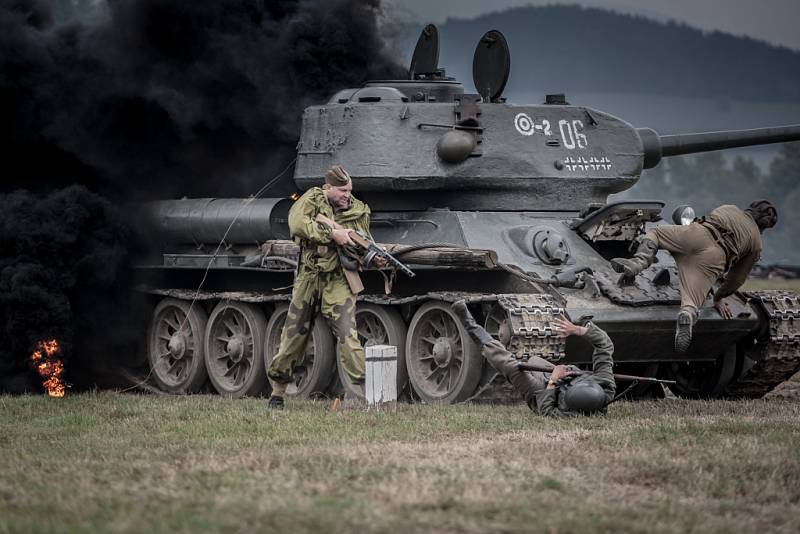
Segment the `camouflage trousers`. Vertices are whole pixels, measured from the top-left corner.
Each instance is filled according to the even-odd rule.
[[[320,314],[327,320],[337,341],[339,359],[338,363],[353,381],[360,382],[364,380],[365,366],[365,354],[358,337],[355,318],[356,304],[356,297],[351,291],[340,268],[330,272],[319,272],[301,267],[300,271],[295,279],[290,306],[281,336],[279,351],[272,360],[267,373],[272,382],[287,383],[292,381],[295,369],[301,363],[313,326],[315,318]]]

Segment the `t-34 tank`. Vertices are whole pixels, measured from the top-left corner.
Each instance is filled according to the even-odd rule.
[[[579,338],[565,343],[552,335],[550,319],[565,310],[573,319],[589,315],[613,337],[619,371],[675,379],[675,391],[688,396],[762,395],[800,368],[799,337],[792,320],[800,311],[798,295],[786,292],[739,293],[732,299],[733,319],[724,321],[710,305],[702,309],[689,352],[676,355],[673,340],[679,295],[675,264],[667,253],[633,282],[623,281],[611,268],[609,259],[631,254],[633,240],[661,218],[662,201],[606,203],[608,195],[635,186],[643,169],[656,166],[663,157],[800,139],[800,126],[663,136],[597,110],[567,103],[563,95],[548,95],[543,105],[511,105],[501,95],[510,71],[510,55],[503,34],[491,30],[478,42],[473,65],[475,95],[438,68],[438,30],[428,25],[420,36],[407,80],[375,81],[337,92],[327,103],[305,109],[293,176],[299,191],[321,184],[325,169],[340,163],[352,174],[355,195],[371,204],[373,236],[415,269],[416,278],[396,277],[390,294],[384,293],[384,279],[377,270],[362,273],[366,290],[359,296],[358,329],[365,344],[386,343],[399,347],[399,383],[413,399],[448,402],[496,396],[503,388],[449,308],[449,302],[465,296],[488,327],[522,359],[535,353],[549,360],[586,364],[591,351]],[[285,220],[292,199],[188,199],[153,203],[147,208],[165,254],[140,268],[140,288],[155,300],[148,344],[152,378],[167,392],[194,392],[209,379],[218,392],[232,396],[255,395],[268,389],[264,366],[276,351],[291,289],[298,248],[290,241]],[[303,396],[356,388],[337,377],[335,343],[322,320],[316,322],[294,393]]]

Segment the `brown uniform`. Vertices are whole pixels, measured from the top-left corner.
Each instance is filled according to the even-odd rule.
[[[589,331],[582,337],[593,345],[594,349],[592,358],[593,372],[560,381],[555,389],[547,389],[550,373],[519,370],[518,365],[519,361],[497,340],[482,345],[482,354],[498,372],[504,375],[521,395],[530,408],[542,415],[554,417],[573,417],[578,415],[565,405],[565,394],[568,388],[579,381],[592,380],[602,387],[606,394],[607,404],[614,398],[616,386],[613,374],[613,344],[606,332],[593,324],[588,323]],[[528,362],[549,365],[545,360],[537,361],[535,357]]]
[[[722,205],[704,217],[688,225],[665,225],[650,229],[644,237],[655,242],[659,249],[669,250],[675,260],[678,271],[682,307],[692,307],[696,312],[703,304],[714,282],[723,277],[722,284],[716,292],[715,299],[719,300],[735,292],[744,282],[753,266],[759,259],[762,247],[760,231],[752,217],[735,205]]]

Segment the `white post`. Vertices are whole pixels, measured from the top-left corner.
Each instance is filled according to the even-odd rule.
[[[396,402],[397,398],[397,347],[388,345],[374,345],[366,347],[365,352],[366,367],[365,386],[366,401],[368,406],[375,406],[378,410],[383,403]]]

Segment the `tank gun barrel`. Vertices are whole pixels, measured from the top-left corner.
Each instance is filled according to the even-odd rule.
[[[640,127],[637,131],[643,143],[644,153],[644,168],[651,168],[657,165],[663,157],[690,154],[725,149],[776,143],[796,141],[800,140],[800,125],[783,126],[752,129],[700,133],[669,135],[659,136],[654,130]]]

